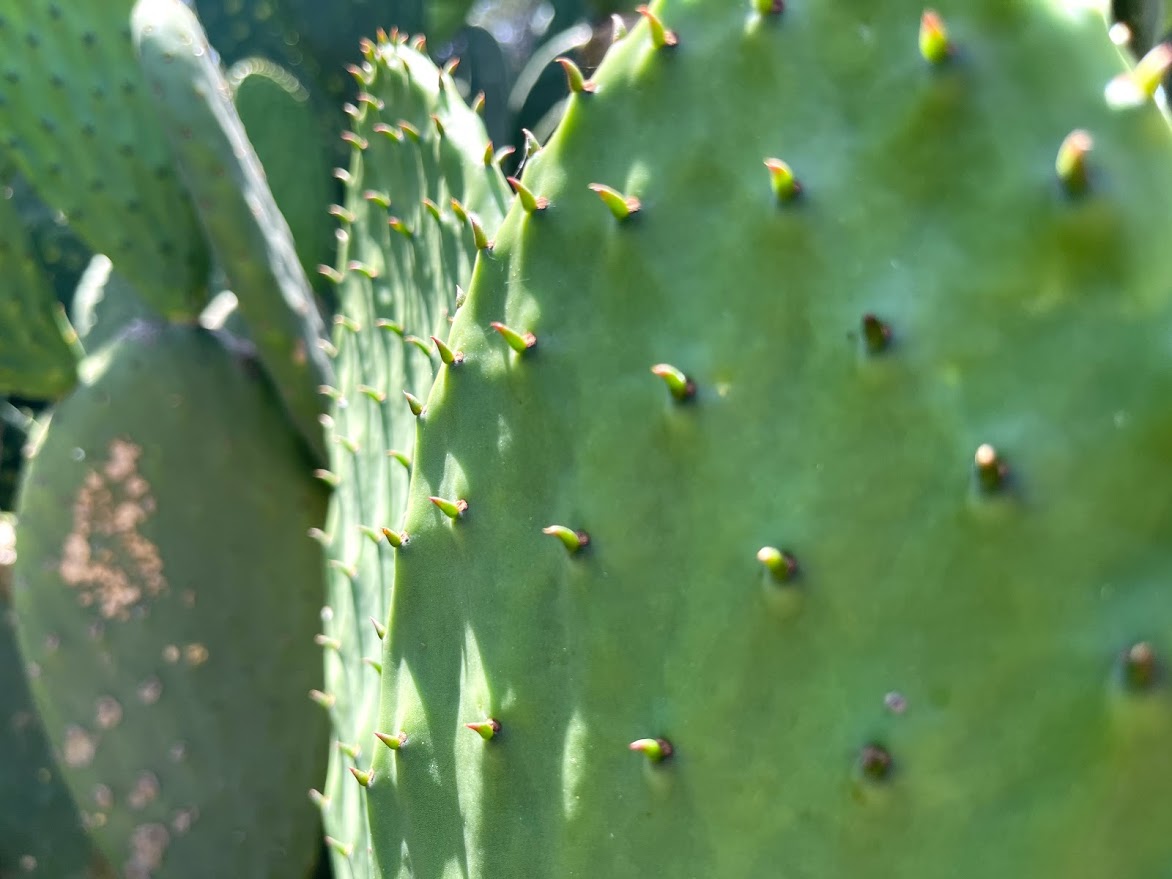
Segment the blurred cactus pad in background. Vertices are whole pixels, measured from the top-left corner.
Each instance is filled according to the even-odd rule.
[[[1159,0],[887,0],[486,0],[0,0],[0,879],[573,879],[1167,878],[1172,867],[1172,455],[1172,131],[1164,86],[1172,66],[1172,12]]]

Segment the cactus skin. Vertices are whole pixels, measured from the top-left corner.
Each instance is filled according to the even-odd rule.
[[[536,216],[515,205],[480,263],[448,340],[466,359],[438,372],[420,428],[383,661],[380,731],[407,733],[406,748],[376,751],[368,799],[376,857],[383,879],[513,876],[898,877],[1159,877],[1170,863],[1172,697],[1161,663],[1172,648],[1167,450],[1172,444],[1168,203],[1172,203],[1172,135],[1153,104],[1118,114],[1107,109],[1103,87],[1124,66],[1099,13],[1070,5],[975,0],[941,5],[954,51],[937,67],[916,49],[921,7],[909,2],[786,3],[780,16],[723,0],[656,2],[662,47],[646,19],[616,45],[522,180],[551,206]],[[1094,137],[1090,191],[1071,198],[1054,173],[1059,144],[1077,127]],[[800,198],[779,204],[764,160],[786,160],[803,186]],[[620,223],[588,186],[599,182],[640,201],[641,209]],[[651,366],[681,368],[697,392],[678,402]],[[536,347],[517,354],[489,326],[496,321],[536,334]],[[544,526],[586,530],[591,543],[573,555]],[[429,497],[466,499],[466,515],[450,522]],[[489,742],[464,727],[490,718],[502,725]],[[654,763],[659,738],[674,752]],[[863,338],[890,340],[873,354]]]
[[[221,876],[280,877],[307,876],[318,851],[318,817],[303,794],[325,772],[326,725],[305,693],[321,686],[320,657],[303,647],[320,625],[322,552],[308,541],[283,541],[278,535],[301,533],[325,514],[322,486],[305,477],[303,452],[256,365],[231,353],[204,329],[138,323],[84,366],[87,380],[56,408],[50,427],[25,471],[20,500],[19,552],[13,578],[21,651],[38,672],[30,684],[69,788],[87,817],[92,837],[124,879]]]
[[[62,335],[62,324],[56,316],[56,297],[39,269],[27,234],[11,198],[0,191],[0,395],[18,395],[31,398],[55,399],[66,393],[77,382],[75,355]]]
[[[12,160],[45,200],[68,216],[69,222],[95,252],[108,254],[160,314],[178,320],[193,320],[204,303],[209,256],[190,201],[175,174],[170,150],[138,69],[127,29],[131,0],[23,0],[7,4],[0,18],[0,69],[5,85],[0,103],[0,153]]]
[[[291,73],[263,59],[238,61],[226,74],[232,89],[234,105],[259,160],[276,204],[287,221],[303,268],[310,279],[319,278],[316,267],[330,259],[336,245],[328,209],[334,199],[333,163],[320,137],[319,124],[309,100],[309,94]]]
[[[338,279],[341,308],[334,332],[339,387],[331,391],[332,472],[338,479],[325,529],[330,536],[329,614],[325,624],[327,691],[336,698],[331,710],[336,741],[361,749],[355,759],[336,746],[332,751],[323,817],[327,834],[349,849],[349,858],[335,851],[337,875],[369,875],[369,837],[361,791],[349,769],[366,770],[375,751],[386,747],[373,737],[378,695],[378,672],[363,660],[380,656],[380,641],[371,620],[386,622],[394,554],[381,528],[398,529],[404,511],[409,470],[387,450],[411,456],[416,422],[398,388],[426,395],[441,359],[429,337],[446,338],[459,287],[468,285],[476,252],[471,227],[457,215],[450,202],[456,198],[486,228],[495,231],[512,197],[497,164],[484,164],[488,139],[479,117],[461,101],[450,75],[441,72],[424,56],[395,37],[367,47],[364,91],[369,97],[358,101],[337,263],[331,274]],[[391,229],[389,217],[399,217],[410,236]],[[440,213],[438,220],[424,203],[426,198]]]
[[[9,515],[0,515],[0,879],[15,879],[19,876],[50,879],[116,879],[115,874],[93,847],[83,827],[79,813],[59,773],[44,730],[35,709],[24,673],[10,612],[11,569],[15,556],[15,520]]]
[[[288,225],[266,184],[262,168],[231,102],[231,90],[211,51],[197,17],[179,0],[138,0],[130,17],[135,48],[185,179],[199,209],[202,223],[246,320],[264,366],[279,391],[291,419],[318,463],[326,460],[319,419],[325,410],[316,388],[332,381],[332,367],[318,343],[325,333],[307,277],[301,267]]]

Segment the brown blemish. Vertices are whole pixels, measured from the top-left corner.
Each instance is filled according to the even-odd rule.
[[[161,867],[166,849],[170,842],[170,834],[164,825],[155,823],[140,825],[134,829],[130,842],[130,857],[124,866],[126,879],[151,879],[152,873]]]
[[[63,746],[63,756],[66,764],[73,768],[80,768],[88,766],[92,762],[96,749],[95,737],[79,726],[71,725],[66,728]]]
[[[65,583],[78,590],[78,600],[84,606],[95,606],[104,619],[126,620],[144,598],[157,596],[168,588],[158,547],[140,533],[140,528],[155,510],[155,502],[150,493],[150,484],[136,471],[142,448],[125,440],[115,439],[110,443],[105,464],[88,472],[73,505],[73,528],[64,542],[59,572]]]
[[[98,699],[96,706],[96,723],[99,728],[106,730],[116,727],[121,721],[123,713],[121,704],[115,699],[107,695]]]
[[[149,772],[142,772],[137,778],[134,786],[128,796],[128,802],[132,809],[141,810],[156,799],[159,793],[159,783],[157,777]]]

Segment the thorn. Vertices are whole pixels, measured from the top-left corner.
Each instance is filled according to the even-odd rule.
[[[553,525],[542,529],[544,534],[557,537],[571,554],[576,553],[590,543],[590,537],[586,532],[573,530],[564,526]]]
[[[372,668],[375,672],[381,676],[382,672],[382,664],[377,659],[366,657],[362,661]]]
[[[786,582],[791,580],[796,576],[798,568],[797,562],[793,555],[775,547],[767,546],[760,549],[757,554],[757,558],[764,566],[774,579],[779,582]]]
[[[569,89],[573,94],[594,93],[597,89],[597,85],[591,80],[587,80],[578,66],[570,58],[560,57],[555,60],[562,66],[565,72]]]
[[[411,46],[417,51],[423,53],[426,48],[426,35],[422,34],[419,34],[411,39]]]
[[[467,500],[461,499],[454,501],[447,500],[436,496],[432,496],[428,498],[438,509],[451,519],[458,519],[468,508]]]
[[[355,133],[350,131],[344,131],[341,135],[341,139],[349,143],[360,151],[366,150],[370,144],[366,139]]]
[[[333,487],[337,487],[341,482],[341,478],[336,473],[323,469],[317,469],[313,471],[313,476],[323,482]]]
[[[323,384],[318,386],[318,393],[335,401],[342,399],[342,394],[340,390],[332,386]]]
[[[452,198],[450,203],[454,213],[461,222],[468,222],[469,215],[463,204],[456,198]]]
[[[987,443],[979,446],[974,457],[975,466],[978,480],[982,488],[987,491],[994,491],[1003,486],[1008,474],[1008,468],[993,446]]]
[[[358,782],[358,783],[364,787],[369,787],[374,777],[373,772],[360,770],[352,766],[353,767],[348,767],[350,772]]]
[[[382,624],[372,617],[371,616],[370,620],[374,628],[379,639],[384,640],[388,629]]]
[[[420,130],[410,123],[404,120],[399,120],[396,124],[403,134],[418,143],[421,139]]]
[[[488,238],[486,233],[478,217],[469,211],[468,216],[468,220],[472,228],[474,244],[478,251],[486,251],[492,249],[492,243]]]
[[[343,168],[334,168],[332,173],[335,178],[342,182],[347,184],[351,182],[352,177],[348,170]]]
[[[412,413],[417,418],[422,416],[425,410],[424,404],[416,397],[409,392],[403,391],[405,397]]]
[[[357,525],[359,531],[365,536],[370,539],[373,543],[377,544],[381,543],[383,536],[381,530],[365,525]]]
[[[537,341],[536,336],[530,332],[522,334],[499,322],[493,322],[489,325],[500,334],[511,348],[519,354],[523,354],[527,350],[533,348]]]
[[[414,237],[414,233],[406,224],[403,220],[396,216],[392,216],[388,218],[388,225],[395,231],[410,239]]]
[[[317,342],[318,347],[330,358],[336,358],[339,353],[337,347],[332,344],[328,339],[318,339]]]
[[[343,857],[348,860],[352,857],[353,846],[341,842],[333,837],[325,836],[324,841],[327,846]]]
[[[329,559],[328,562],[329,567],[340,572],[350,580],[355,580],[357,577],[357,568],[353,565],[349,565],[338,559]]]
[[[678,43],[678,37],[673,31],[666,29],[661,20],[645,5],[641,5],[634,10],[647,20],[653,45],[658,49],[666,47],[675,47]]]
[[[405,532],[396,532],[390,528],[384,527],[380,531],[386,538],[388,542],[393,548],[398,549],[409,542],[408,538]]]
[[[372,128],[373,132],[383,135],[392,141],[399,143],[403,142],[404,138],[402,131],[385,123],[376,123]]]
[[[358,392],[366,396],[377,403],[384,403],[387,397],[386,393],[382,391],[364,384],[357,385]]]
[[[330,799],[316,789],[310,789],[308,793],[311,802],[319,808],[323,810],[327,808],[330,803]]]
[[[776,196],[780,202],[785,203],[792,201],[802,194],[802,187],[788,164],[780,159],[769,158],[763,161],[769,172],[771,185]]]
[[[435,345],[438,352],[443,363],[450,366],[462,363],[464,359],[463,352],[453,352],[452,349],[436,336],[431,336],[431,339]]]
[[[472,101],[471,108],[475,114],[482,114],[485,108],[486,101],[484,92],[480,90]]]
[[[527,129],[522,129],[522,133],[524,138],[524,159],[527,160],[541,151],[542,147],[541,143],[531,131]]]
[[[327,709],[332,708],[336,702],[336,697],[330,694],[325,693],[319,690],[314,689],[309,691],[309,695],[312,701]]]
[[[322,264],[317,266],[318,273],[334,284],[340,284],[344,279],[343,273],[334,267]]]
[[[630,743],[629,750],[642,753],[653,763],[659,763],[671,756],[675,752],[672,744],[664,738],[643,738]]]
[[[357,219],[354,213],[342,206],[334,204],[330,206],[327,211],[328,214],[338,219],[345,224],[350,225],[354,223]]]
[[[405,335],[403,338],[406,343],[413,345],[419,349],[424,354],[430,357],[432,352],[428,341],[414,335]]]
[[[624,196],[615,190],[604,185],[595,183],[588,185],[590,189],[596,192],[618,221],[623,221],[641,209],[641,204],[638,198]]]
[[[1155,681],[1158,669],[1157,657],[1153,646],[1147,642],[1140,642],[1133,645],[1123,654],[1123,666],[1125,681],[1129,688],[1136,690],[1145,690],[1150,688]]]
[[[361,274],[369,279],[373,279],[379,276],[378,269],[373,266],[358,260],[352,260],[347,263],[347,269]]]
[[[339,741],[336,744],[340,752],[342,753],[352,760],[356,760],[361,755],[361,750],[359,746]]]
[[[615,14],[611,15],[612,30],[611,43],[616,43],[627,36],[628,30],[625,22],[621,15]]]
[[[436,221],[440,221],[442,216],[440,207],[435,202],[427,198],[422,199],[423,206]]]
[[[1061,144],[1056,161],[1056,172],[1061,183],[1068,195],[1075,196],[1081,195],[1087,190],[1089,183],[1089,166],[1088,157],[1093,147],[1093,141],[1088,131],[1077,129],[1068,134]]]
[[[780,15],[784,10],[784,4],[783,0],[752,0],[755,11],[762,15]]]
[[[358,321],[343,314],[339,313],[334,315],[333,322],[335,326],[339,326],[351,332],[357,333],[361,331],[361,325]]]
[[[457,57],[454,57],[450,59],[443,65],[442,72],[450,78],[459,65],[461,59]]]
[[[477,733],[486,741],[493,739],[495,735],[499,733],[501,729],[501,725],[496,719],[490,718],[488,720],[465,724],[467,728]]]
[[[351,454],[356,454],[360,449],[359,444],[351,438],[341,435],[335,435],[334,440]]]
[[[922,56],[930,64],[939,65],[945,62],[952,54],[953,48],[943,21],[941,17],[936,11],[930,9],[924,11],[921,17],[919,33],[919,49]]]
[[[507,180],[514,189],[523,208],[529,214],[545,211],[549,204],[548,198],[536,196],[518,179],[510,176]]]
[[[437,131],[437,135],[442,139],[445,135],[445,129],[442,121],[437,114],[432,114],[430,118],[431,118]],[[441,77],[441,85],[443,81]]]
[[[398,751],[407,744],[408,738],[405,732],[400,731],[397,735],[392,735],[375,731],[374,734],[382,743],[392,750]]]
[[[889,346],[892,334],[889,326],[873,314],[865,314],[861,322],[863,340],[868,351],[873,354],[877,354],[883,351]]]
[[[314,639],[315,644],[324,648],[336,651],[340,651],[341,643],[338,639],[330,637],[324,634],[317,634]]]
[[[325,532],[322,529],[314,527],[307,530],[307,536],[324,546],[331,540],[330,536]]]
[[[401,336],[404,334],[404,330],[401,324],[390,319],[380,318],[375,321],[376,328],[389,330]]]
[[[696,386],[693,380],[680,370],[668,364],[660,364],[651,367],[651,372],[665,380],[672,396],[678,401],[682,402],[692,399],[696,393]]]
[[[406,454],[397,450],[388,450],[386,454],[396,460],[404,467],[410,471],[411,466],[411,458]]]
[[[871,743],[866,745],[861,749],[859,757],[859,767],[865,776],[876,781],[882,781],[889,777],[893,767],[893,760],[888,750],[879,744]]]

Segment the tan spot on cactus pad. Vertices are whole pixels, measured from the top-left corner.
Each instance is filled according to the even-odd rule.
[[[64,581],[78,590],[78,599],[85,606],[95,606],[103,618],[126,620],[132,609],[146,598],[157,596],[168,588],[158,548],[139,529],[154,511],[155,505],[148,482],[137,471],[141,448],[125,440],[117,439],[111,442],[104,466],[88,471],[73,507],[73,529],[64,541],[59,571]]]
[[[170,841],[170,834],[163,824],[144,824],[135,828],[130,841],[131,853],[124,869],[127,879],[149,879],[162,865],[164,853]]]

